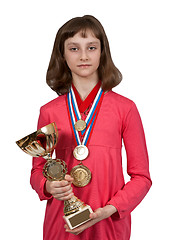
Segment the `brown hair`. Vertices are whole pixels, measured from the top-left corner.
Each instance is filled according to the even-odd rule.
[[[102,83],[102,89],[105,91],[109,91],[114,87],[119,84],[122,79],[122,75],[118,69],[117,69],[112,60],[108,40],[104,30],[100,22],[94,17],[89,15],[86,15],[82,17],[77,17],[70,20],[63,25],[57,32],[50,61],[46,77],[47,84],[55,91],[60,95],[64,94],[68,92],[71,86],[72,78],[71,72],[67,65],[67,64],[63,56],[64,54],[64,44],[65,40],[73,36],[80,31],[82,31],[82,37],[86,37],[86,30],[90,30],[94,33],[95,37],[99,39],[101,43],[101,54],[100,63],[98,68],[98,72],[99,78]]]

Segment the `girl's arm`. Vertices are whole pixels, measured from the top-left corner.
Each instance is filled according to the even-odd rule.
[[[126,217],[142,200],[145,196],[149,190],[152,184],[149,171],[149,163],[147,150],[144,132],[140,116],[137,109],[134,103],[127,115],[123,124],[122,134],[127,156],[127,174],[131,177],[130,181],[125,184],[123,188],[116,193],[108,203],[109,204],[113,205],[117,208],[118,212],[117,216],[120,218]]]

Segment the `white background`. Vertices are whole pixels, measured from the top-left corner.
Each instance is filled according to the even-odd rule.
[[[170,239],[169,226],[170,203],[169,182],[170,157],[169,150],[170,119],[169,108],[170,100],[169,91],[170,87],[169,83],[170,77],[169,69],[170,59],[170,46],[169,26],[170,18],[168,1],[162,0],[144,0],[138,1],[134,0],[100,1],[95,0],[77,1],[32,0],[26,1],[22,0],[6,0],[0,3],[0,23],[1,27],[0,48],[0,95],[1,99],[0,116],[1,147],[0,178],[0,202],[1,234],[4,240],[13,239],[23,240],[32,239],[41,240],[45,206],[47,202],[40,202],[38,196],[31,188],[29,182],[31,166],[31,157],[22,152],[16,145],[15,141],[36,130],[40,106],[55,98],[56,94],[46,85],[45,78],[56,33],[59,27],[72,17],[81,16],[85,14],[92,14],[100,20],[104,27],[109,40],[113,60],[122,73],[124,78],[121,84],[113,90],[133,100],[136,104],[141,115],[145,131],[150,160],[150,169],[153,185],[149,193],[139,206],[132,212],[132,240]],[[124,158],[124,167],[126,161]]]

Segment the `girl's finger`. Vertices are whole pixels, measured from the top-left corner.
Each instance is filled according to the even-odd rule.
[[[73,182],[74,179],[69,175],[67,173],[65,176],[65,180],[69,182]]]

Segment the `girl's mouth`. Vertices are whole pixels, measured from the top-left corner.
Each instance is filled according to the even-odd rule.
[[[79,65],[77,66],[81,68],[86,68],[92,66],[89,64],[81,64]]]

